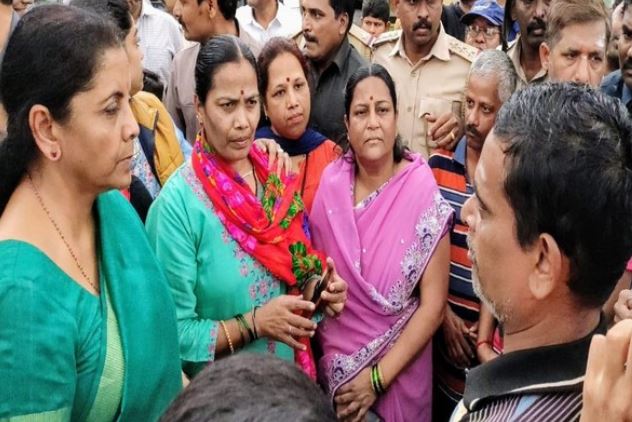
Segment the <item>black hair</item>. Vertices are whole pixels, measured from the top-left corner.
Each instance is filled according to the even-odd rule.
[[[350,108],[357,85],[365,79],[372,77],[376,77],[382,80],[387,86],[396,115],[398,111],[397,104],[397,96],[394,82],[387,70],[382,65],[376,64],[370,64],[359,68],[355,73],[351,75],[346,84],[344,102],[346,116],[349,120],[350,112]],[[408,150],[403,144],[400,136],[397,134],[393,150],[394,162],[399,163],[407,154]],[[351,147],[345,134],[341,142],[341,146],[344,152],[348,151]]]
[[[632,4],[632,0],[623,0],[622,13],[624,13],[627,9],[630,4]],[[613,8],[614,10],[614,7]]]
[[[161,422],[244,421],[275,422],[336,422],[336,417],[331,404],[317,385],[313,382],[292,363],[281,360],[272,355],[241,352],[235,355],[213,362],[194,378],[191,383],[175,400],[163,416]]]
[[[164,90],[164,85],[159,75],[158,74],[147,69],[143,69],[143,91],[151,93],[157,97],[158,99],[162,101],[163,94]]]
[[[70,103],[74,96],[91,88],[91,83],[105,50],[121,46],[116,29],[110,22],[95,14],[74,7],[54,4],[38,6],[22,17],[8,42],[0,74],[0,92],[8,117],[7,137],[0,145],[0,215],[4,210],[7,202],[32,161],[37,156],[37,149],[29,124],[29,112],[36,103],[47,107],[54,119],[63,124],[71,114]]]
[[[501,32],[501,36],[502,50],[506,52],[508,49],[508,38],[513,26],[514,22],[512,18],[512,10],[515,0],[506,0],[504,10],[504,18]]]
[[[257,59],[258,79],[259,91],[262,97],[264,105],[266,101],[266,95],[268,90],[269,74],[269,68],[274,60],[283,54],[290,54],[299,62],[309,86],[309,65],[306,58],[297,45],[295,41],[286,37],[274,37],[266,42]]]
[[[201,103],[205,102],[209,91],[213,88],[213,80],[214,76],[223,65],[230,63],[237,63],[244,59],[251,65],[256,75],[257,67],[255,57],[248,47],[236,37],[232,35],[221,35],[213,37],[203,45],[198,53],[195,70],[195,82],[196,94]]]
[[[553,237],[570,263],[569,287],[584,306],[599,307],[605,302],[623,272],[632,252],[632,122],[624,105],[619,101],[591,88],[567,83],[533,85],[513,95],[500,109],[493,130],[504,151],[506,176],[503,188],[515,215],[517,241],[526,250],[544,232]]]
[[[235,17],[238,4],[237,0],[217,0],[218,7],[223,16],[225,20],[233,20]],[[198,5],[201,4],[204,0],[197,0]],[[206,0],[210,2],[211,0]]]
[[[334,11],[335,18],[338,18],[342,13],[346,13],[348,17],[348,23],[346,31],[348,32],[353,24],[353,20],[355,8],[355,0],[329,0],[330,5]]]
[[[390,16],[390,9],[389,4],[387,0],[365,0],[362,9],[362,18],[366,17],[370,17],[382,20],[386,24],[388,24]]]
[[[119,30],[119,38],[122,43],[128,35],[132,27],[132,17],[129,5],[127,0],[71,0],[70,5],[93,12],[103,17],[109,17]]]
[[[0,0],[0,4],[1,3],[5,5],[11,6],[12,4],[12,0]]]

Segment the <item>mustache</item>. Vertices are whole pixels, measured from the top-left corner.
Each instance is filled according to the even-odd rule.
[[[316,43],[317,41],[317,39],[313,36],[304,32],[303,35],[305,41],[310,42]]]
[[[539,29],[546,30],[546,22],[540,18],[535,17],[528,25],[527,28],[527,32],[529,33]]]
[[[622,68],[623,71],[629,70],[632,70],[632,59],[628,59],[623,63]]]
[[[472,125],[468,124],[467,126],[466,124],[466,135],[470,135],[479,139],[483,138],[482,134]]]
[[[412,30],[415,31],[419,29],[431,29],[432,27],[431,22],[427,19],[421,19],[414,24]]]

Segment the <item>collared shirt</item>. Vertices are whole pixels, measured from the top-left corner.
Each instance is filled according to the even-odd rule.
[[[427,158],[436,147],[435,143],[427,139],[428,125],[425,116],[433,113],[436,117],[451,112],[459,117],[463,117],[464,93],[467,76],[472,61],[477,54],[478,50],[448,35],[441,25],[439,35],[428,55],[422,58],[416,63],[412,63],[404,50],[403,33],[399,30],[399,36],[376,46],[373,56],[374,62],[383,65],[394,79],[396,85],[398,100],[398,127],[400,135],[407,146]]]
[[[332,62],[319,76],[313,66],[310,75],[310,79],[312,90],[311,114],[310,123],[313,128],[335,142],[339,141],[346,131],[344,124],[344,91],[348,78],[362,66],[367,64],[345,37]]]
[[[177,52],[183,48],[184,42],[184,38],[177,22],[171,15],[152,6],[148,0],[143,0],[141,14],[137,22],[140,41],[140,48],[144,55],[143,62],[143,67],[158,74],[165,85],[169,79],[170,69],[171,63]]]
[[[429,158],[428,163],[432,170],[442,195],[455,211],[455,223],[451,232],[451,238],[449,303],[457,315],[468,323],[473,323],[477,321],[480,308],[480,302],[473,291],[471,272],[472,263],[467,254],[468,250],[466,239],[468,232],[468,228],[461,218],[461,211],[464,204],[474,193],[474,189],[467,177],[466,162],[467,141],[465,135],[458,143],[454,151],[438,150]]]
[[[195,85],[195,66],[200,46],[198,42],[191,46],[182,50],[176,54],[171,67],[171,72],[164,99],[164,104],[171,115],[176,126],[186,135],[186,139],[193,145],[199,128],[194,105]],[[260,51],[260,44],[244,31],[237,20],[234,20],[239,32],[238,37],[242,41],[249,47],[253,54],[257,57]]]
[[[245,5],[238,8],[236,12],[236,17],[242,25],[245,31],[263,46],[270,38],[279,36],[284,37],[293,36],[301,30],[301,26],[302,18],[299,9],[290,9],[281,2],[277,2],[278,7],[276,16],[269,24],[267,28],[262,27],[260,23],[255,20],[253,7]]]
[[[632,91],[625,83],[620,70],[616,70],[605,77],[601,84],[601,90],[608,95],[620,99],[628,109],[630,111],[632,111]]]
[[[467,141],[465,135],[458,143],[454,151],[438,150],[429,158],[428,163],[432,171],[442,195],[455,211],[455,223],[450,233],[450,262],[448,303],[453,312],[464,321],[468,328],[474,325],[479,319],[480,301],[475,294],[472,283],[472,263],[468,256],[467,235],[469,230],[462,220],[461,211],[464,204],[474,193],[473,187],[468,179],[466,165]],[[464,391],[465,377],[463,369],[450,359],[442,330],[438,330],[433,343],[435,350],[433,367],[436,378],[436,384],[442,394],[450,398],[454,406],[460,399]],[[478,365],[478,361],[473,360],[472,366]],[[432,408],[435,413],[441,410]]]
[[[528,80],[520,62],[520,57],[522,48],[520,40],[520,36],[519,35],[513,43],[512,43],[507,51],[507,54],[512,62],[516,71],[518,77],[516,90],[522,89],[529,84],[542,82],[546,80],[548,74],[546,69],[541,68],[535,76],[530,80]]]
[[[605,319],[602,315],[598,326],[588,335],[574,342],[516,351],[502,355],[491,361],[471,370],[468,375],[464,397],[452,416],[451,420],[460,422],[486,420],[495,421],[542,421],[546,420],[565,421],[579,421],[582,405],[582,389],[591,339],[594,334],[605,334],[606,328]]]

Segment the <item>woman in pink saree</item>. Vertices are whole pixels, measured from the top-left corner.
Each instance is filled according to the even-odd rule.
[[[336,405],[338,417],[344,421],[363,421],[370,411],[385,421],[431,421],[432,383],[431,338],[441,322],[447,296],[449,260],[449,232],[453,210],[440,194],[430,169],[422,157],[403,148],[397,136],[397,102],[393,81],[382,66],[372,65],[360,69],[348,81],[345,98],[346,122],[350,151],[324,171],[312,210],[311,221],[315,244],[335,260],[338,272],[349,284],[345,312],[338,317],[326,319],[319,328],[318,338],[323,354],[319,362],[319,380]]]

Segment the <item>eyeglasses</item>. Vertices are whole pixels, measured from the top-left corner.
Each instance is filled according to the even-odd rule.
[[[495,27],[480,27],[476,25],[470,25],[466,27],[469,35],[477,36],[482,33],[487,40],[493,39],[496,35],[500,33],[499,29]]]

